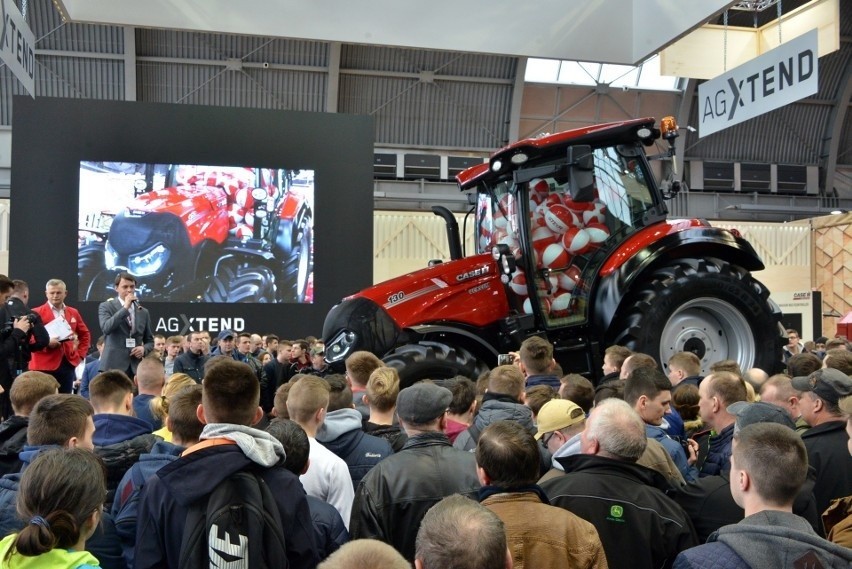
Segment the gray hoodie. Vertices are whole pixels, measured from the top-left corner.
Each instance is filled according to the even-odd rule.
[[[488,425],[501,420],[511,420],[516,421],[532,433],[536,432],[531,410],[523,404],[513,401],[507,396],[497,395],[490,399],[486,393],[486,398],[483,403],[481,409],[474,419],[474,423],[480,434]],[[453,445],[454,447],[462,450],[471,451],[475,450],[477,443],[470,435],[470,430],[460,432]]]
[[[279,441],[266,432],[246,426],[226,423],[210,423],[205,425],[200,436],[200,440],[219,438],[233,440],[246,456],[255,463],[266,467],[270,467],[285,460],[286,456],[283,446]]]
[[[316,434],[316,440],[324,443],[335,440],[343,434],[355,430],[362,430],[362,417],[360,412],[352,408],[343,408],[328,413],[323,423],[318,430]]]
[[[727,545],[733,550],[754,569],[772,569],[791,567],[820,567],[802,558],[810,554],[820,561],[823,568],[849,569],[852,558],[852,550],[832,543],[819,537],[807,521],[793,513],[774,511],[763,511],[747,517],[738,523],[722,527],[715,535],[716,540]]]

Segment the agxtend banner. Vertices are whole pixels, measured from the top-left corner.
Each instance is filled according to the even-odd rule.
[[[814,29],[734,69],[699,86],[699,137],[706,136],[788,104],[817,92],[818,86],[818,32]]]

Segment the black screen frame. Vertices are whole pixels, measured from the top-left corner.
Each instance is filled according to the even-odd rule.
[[[261,166],[310,169],[315,171],[314,264],[314,304],[225,304],[151,303],[148,307],[157,332],[166,336],[187,332],[189,326],[212,331],[214,338],[223,319],[248,332],[271,333],[290,339],[311,335],[320,336],[326,312],[342,298],[372,284],[373,215],[372,170],[374,129],[372,118],[367,116],[152,103],[27,97],[14,97],[9,264],[11,277],[28,281],[32,307],[44,303],[43,286],[50,278],[60,278],[68,285],[68,303],[80,309],[95,338],[99,333],[96,302],[77,302],[77,243],[79,172],[81,160],[128,162],[205,164],[228,166]]]

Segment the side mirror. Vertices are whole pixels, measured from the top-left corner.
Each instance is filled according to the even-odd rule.
[[[572,200],[579,202],[589,202],[594,201],[594,156],[590,145],[577,145],[568,147],[567,152],[567,160],[569,175],[569,187]]]

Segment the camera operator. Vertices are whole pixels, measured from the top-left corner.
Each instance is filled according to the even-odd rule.
[[[6,418],[12,415],[9,393],[14,378],[27,370],[31,355],[31,350],[39,350],[49,344],[49,337],[39,316],[27,308],[28,292],[28,285],[23,281],[13,281],[0,274],[0,298],[7,297],[0,311],[0,363],[0,386],[4,390],[0,397],[0,413]]]

